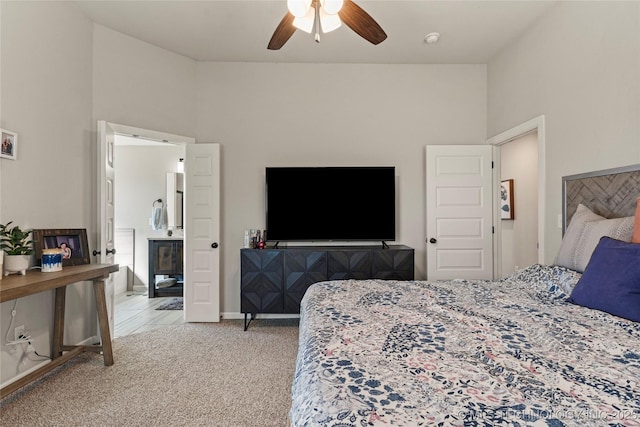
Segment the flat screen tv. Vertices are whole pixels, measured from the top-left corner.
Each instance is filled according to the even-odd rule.
[[[395,167],[266,167],[266,221],[267,239],[272,242],[289,241],[395,241],[396,216],[395,211]]]

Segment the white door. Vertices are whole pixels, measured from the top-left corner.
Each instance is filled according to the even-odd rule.
[[[98,232],[97,241],[99,254],[96,262],[103,264],[113,264],[115,251],[114,246],[114,214],[115,210],[114,201],[115,180],[114,167],[114,145],[115,133],[110,124],[104,121],[98,121],[98,142],[97,155],[98,159],[97,172],[98,176],[97,203],[97,228]],[[115,287],[112,274],[104,282],[107,308],[111,337],[114,333],[114,315]]]
[[[219,259],[220,217],[220,144],[201,144],[187,145],[186,150],[185,173],[185,239],[184,300],[185,320],[189,322],[220,322]]]
[[[492,147],[488,145],[429,145],[426,149],[426,181],[427,280],[434,280],[460,278],[465,279],[493,279],[493,269],[492,232],[493,228],[492,165]]]

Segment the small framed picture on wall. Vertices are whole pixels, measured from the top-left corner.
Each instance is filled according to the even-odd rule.
[[[0,151],[0,157],[15,160],[17,159],[17,149],[18,137],[17,133],[9,131],[4,129],[0,129],[1,135],[0,144],[1,142]]]
[[[514,181],[515,180],[511,179],[501,181],[500,202],[501,219],[506,220],[514,220]]]

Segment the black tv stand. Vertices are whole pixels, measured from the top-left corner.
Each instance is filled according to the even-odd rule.
[[[389,245],[384,241],[380,242],[382,243],[382,249],[389,249]]]
[[[241,275],[240,279],[241,311],[245,316],[245,330],[258,313],[278,313],[294,314],[300,312],[300,302],[308,287],[317,282],[329,280],[363,279],[414,280],[414,249],[403,245],[384,245],[387,247],[373,246],[295,246],[276,249],[241,249]]]

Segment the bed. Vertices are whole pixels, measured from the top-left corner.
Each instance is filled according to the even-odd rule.
[[[301,305],[299,352],[292,389],[291,426],[345,426],[392,425],[404,426],[513,425],[525,426],[606,425],[640,426],[640,277],[636,267],[640,265],[640,245],[621,242],[633,228],[636,199],[640,194],[640,165],[563,178],[563,190],[566,231],[555,265],[532,265],[500,281],[455,280],[434,282],[418,281],[349,280],[316,283],[306,292]],[[595,296],[585,292],[603,284],[604,277],[613,284],[632,281],[631,289],[619,295],[617,288]],[[579,301],[586,296],[598,309]],[[579,246],[596,246],[588,251],[575,249]],[[577,267],[587,256],[587,267]],[[619,280],[618,275],[630,274]]]

